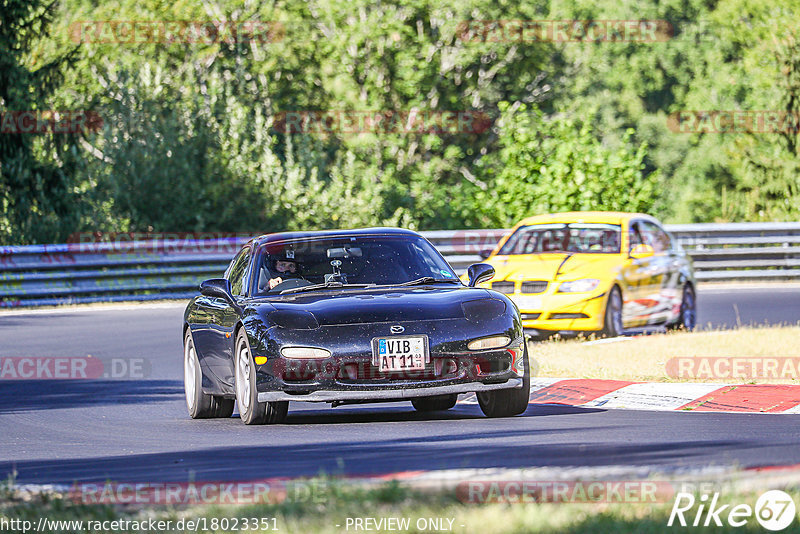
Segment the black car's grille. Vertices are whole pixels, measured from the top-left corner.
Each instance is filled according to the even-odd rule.
[[[343,362],[336,376],[337,382],[358,384],[371,383],[377,384],[384,383],[400,383],[406,381],[438,380],[463,376],[473,379],[484,375],[505,372],[510,368],[511,362],[506,351],[501,351],[491,357],[483,357],[479,355],[473,355],[466,357],[455,355],[451,357],[432,357],[430,362],[424,370],[383,373],[369,361],[349,362]]]
[[[386,382],[408,380],[429,380],[439,378],[436,374],[432,366],[427,366],[425,370],[405,371],[399,371],[388,373],[381,372],[379,368],[370,362],[361,362],[357,363],[349,363],[341,366],[337,379],[341,381],[352,381],[357,382],[372,381]]]
[[[498,282],[493,282],[491,286],[493,290],[506,294],[510,294],[514,293],[515,286],[514,282],[508,281],[496,281]]]
[[[522,282],[521,287],[521,293],[542,293],[547,289],[548,283],[546,280],[534,280],[530,281],[526,281]]]

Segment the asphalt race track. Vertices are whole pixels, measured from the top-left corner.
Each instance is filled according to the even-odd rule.
[[[192,421],[187,415],[183,395],[180,326],[183,307],[173,304],[127,308],[40,311],[28,314],[0,314],[0,356],[57,357],[97,357],[107,364],[116,358],[116,371],[125,379],[0,381],[0,477],[15,472],[18,483],[65,484],[81,481],[155,482],[197,480],[249,480],[278,476],[329,474],[368,475],[405,471],[471,468],[562,466],[645,466],[670,471],[707,466],[755,466],[800,464],[800,415],[721,414],[588,409],[533,405],[520,418],[484,419],[477,405],[463,405],[434,416],[416,414],[409,402],[332,408],[324,404],[292,403],[286,425],[247,427],[236,417],[225,420]],[[723,329],[734,325],[796,323],[800,320],[800,286],[778,286],[746,289],[710,288],[699,291],[699,324]]]

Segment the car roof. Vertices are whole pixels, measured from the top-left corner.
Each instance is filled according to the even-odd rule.
[[[262,235],[258,237],[253,238],[250,243],[254,246],[260,246],[265,244],[276,243],[289,240],[297,240],[321,237],[337,238],[338,237],[390,236],[422,237],[416,232],[406,229],[391,227],[374,227],[368,228],[296,232],[282,232]]]
[[[523,225],[542,223],[566,223],[575,222],[598,223],[622,223],[623,221],[640,218],[658,222],[655,218],[649,215],[641,213],[604,211],[573,211],[569,212],[565,212],[537,215],[523,219],[516,224]]]

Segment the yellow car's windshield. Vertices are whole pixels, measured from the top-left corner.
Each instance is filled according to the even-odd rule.
[[[555,224],[550,223],[520,226],[501,248],[497,255],[508,255],[550,253],[619,253],[621,229],[619,225],[596,223],[573,223],[567,224],[561,223]]]

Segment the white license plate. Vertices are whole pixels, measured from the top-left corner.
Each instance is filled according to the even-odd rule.
[[[397,337],[377,338],[373,339],[373,353],[377,361],[380,372],[405,371],[424,370],[427,358],[427,340],[425,336],[410,336],[408,337]]]
[[[521,311],[541,311],[542,305],[542,298],[535,296],[511,296],[512,300],[517,304]]]

